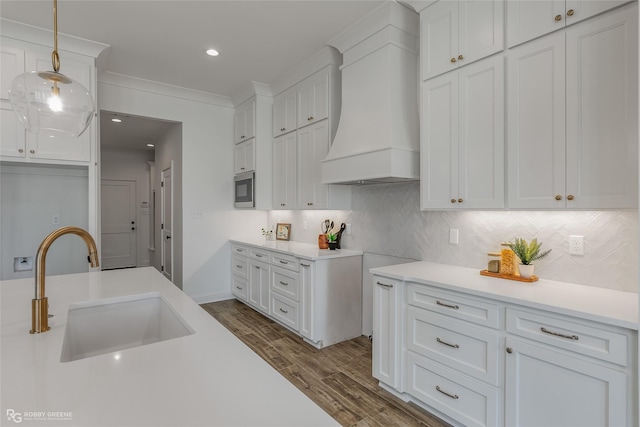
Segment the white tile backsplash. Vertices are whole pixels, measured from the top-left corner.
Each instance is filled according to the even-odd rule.
[[[419,183],[372,185],[353,187],[352,211],[269,211],[268,218],[270,227],[277,222],[292,223],[291,240],[315,243],[320,232],[320,222],[327,217],[338,223],[352,223],[352,235],[343,235],[343,247],[398,257],[418,259],[482,269],[486,268],[487,252],[500,250],[500,242],[519,237],[529,240],[535,237],[543,244],[543,249],[552,249],[551,254],[536,265],[536,274],[544,278],[638,293],[638,210],[607,211],[419,211]],[[568,253],[569,235],[583,235],[585,256],[575,256]],[[449,230],[453,228],[459,230],[459,245],[449,244]],[[307,221],[307,231],[302,228]]]

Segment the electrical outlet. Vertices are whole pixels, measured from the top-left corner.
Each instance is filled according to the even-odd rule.
[[[584,255],[584,236],[578,235],[570,235],[569,238],[569,253],[572,255]]]
[[[352,234],[351,225],[350,223],[347,223],[345,229],[345,231],[347,235],[351,235]]]
[[[60,223],[60,215],[56,214],[53,214],[51,218],[52,225],[59,225]]]
[[[306,220],[304,221],[303,222],[303,230],[307,230],[308,226],[308,224]]]
[[[195,219],[202,219],[203,217],[203,212],[201,211],[196,211],[192,212],[192,218]]]
[[[452,244],[458,244],[459,240],[459,233],[458,229],[450,229],[449,243]]]

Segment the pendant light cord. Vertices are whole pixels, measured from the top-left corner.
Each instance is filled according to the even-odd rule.
[[[54,72],[58,73],[60,68],[60,59],[58,53],[58,43],[57,20],[57,0],[53,0],[53,13],[54,21],[53,25],[54,37],[54,49],[52,53],[52,64]]]

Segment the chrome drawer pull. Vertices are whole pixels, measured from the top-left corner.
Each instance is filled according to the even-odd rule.
[[[237,286],[235,287],[239,290],[242,290],[244,288]]]
[[[236,267],[242,269],[240,268],[244,268],[240,265],[236,265]]]
[[[281,264],[288,265],[288,262],[286,261],[281,260],[279,261]]]
[[[438,337],[436,339],[437,342],[453,348],[459,348],[459,345],[457,344],[451,344],[442,340]]]
[[[281,285],[288,286],[288,283],[286,282],[281,281],[279,282]]]
[[[436,384],[436,390],[445,395],[453,399],[459,399],[459,396],[454,394],[451,394],[443,390],[438,386]]]
[[[436,304],[441,306],[453,309],[459,309],[459,306],[457,305],[452,305],[441,302],[440,300],[436,300]]]
[[[393,288],[393,285],[389,284],[381,283],[383,282],[378,281],[377,284],[384,287],[389,288]]]
[[[281,308],[278,309],[283,313],[287,314],[288,312],[288,311]]]
[[[262,258],[264,256],[260,254],[256,254],[255,256],[259,258]]]
[[[306,267],[310,267],[310,265],[302,263],[300,263],[301,266]]]
[[[579,340],[579,337],[576,335],[568,335],[548,330],[544,327],[541,327],[540,330],[544,333],[556,336],[567,339],[574,340]]]

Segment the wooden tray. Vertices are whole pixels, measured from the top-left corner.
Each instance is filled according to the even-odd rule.
[[[518,276],[508,275],[497,273],[490,272],[487,270],[482,270],[481,269],[480,274],[484,276],[488,276],[498,278],[518,281],[531,283],[534,282],[538,281],[538,276],[534,275],[533,276],[529,278],[525,278]]]

